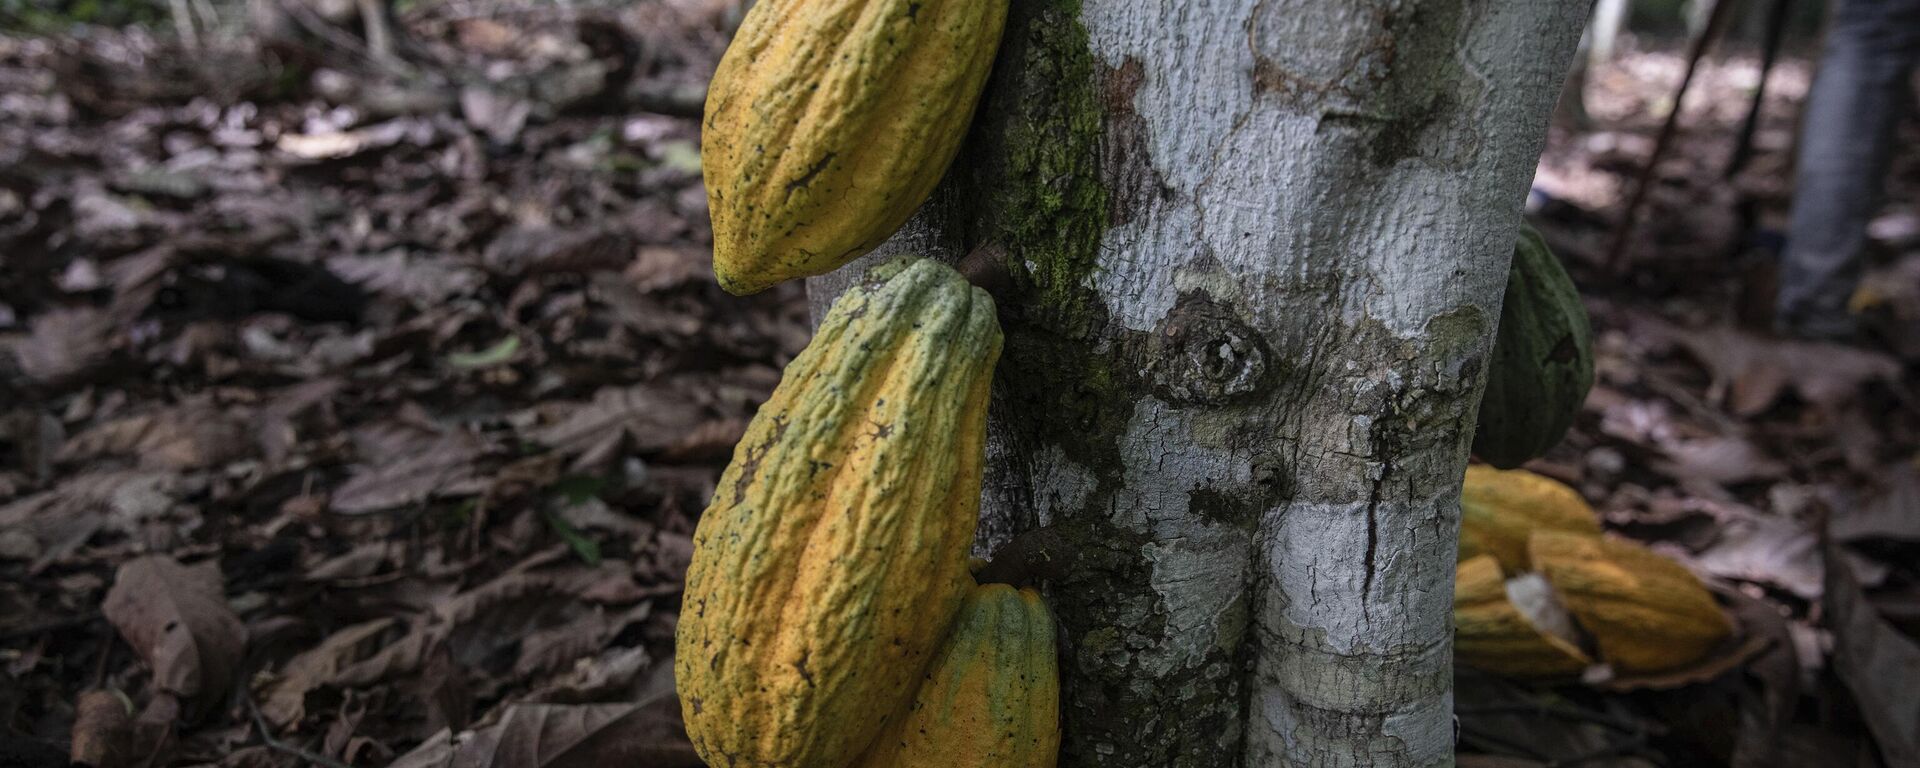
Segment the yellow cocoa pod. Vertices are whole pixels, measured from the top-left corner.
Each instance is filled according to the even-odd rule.
[[[941,651],[929,668],[908,710],[882,733],[856,768],[1054,768],[1059,750],[1059,685],[1054,623],[1039,594],[999,583],[974,587]]]
[[[904,708],[970,587],[968,554],[977,521],[989,385],[1002,343],[991,298],[942,263],[920,260],[882,264],[835,302],[809,346],[788,366],[778,387],[752,420],[697,527],[677,633],[676,679],[687,729],[696,750],[710,765],[734,768],[843,768],[862,753],[894,713]]]
[[[1492,556],[1482,555],[1459,563],[1456,576],[1454,617],[1456,626],[1455,657],[1462,665],[1501,675],[1519,677],[1564,677],[1579,674],[1592,661],[1574,642],[1560,635],[1572,633],[1569,627],[1542,628],[1558,622],[1534,620],[1552,612],[1551,608],[1524,611],[1511,599],[1507,580],[1503,577],[1499,563]],[[1528,602],[1553,599],[1549,589],[1532,593]]]
[[[1007,11],[1007,0],[760,0],[747,15],[712,79],[705,113],[702,160],[714,235],[714,270],[721,286],[734,294],[753,293],[787,279],[827,273],[871,250],[892,235],[927,198],[957,153],[994,59]]]
[[[1731,634],[1732,624],[1703,584],[1685,567],[1634,542],[1544,530],[1533,535],[1529,550],[1534,567],[1546,577],[1581,627],[1591,635],[1602,660],[1625,672],[1658,672],[1695,663]]]
[[[1462,515],[1459,542],[1459,560],[1465,561],[1482,554],[1493,555],[1507,573],[1516,574],[1530,569],[1527,553],[1528,541],[1533,532],[1543,530],[1563,531],[1598,537],[1601,530],[1595,513],[1577,491],[1555,480],[1524,470],[1500,470],[1486,465],[1471,465],[1467,468],[1461,496]]]

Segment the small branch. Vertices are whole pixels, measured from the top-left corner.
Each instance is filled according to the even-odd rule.
[[[1781,46],[1791,0],[1773,0],[1768,16],[1759,78],[1746,116],[1739,131],[1733,152],[1722,177],[1732,178],[1740,173],[1751,159],[1754,136],[1761,119],[1771,72],[1774,68],[1779,50]]]
[[[368,51],[373,58],[384,65],[392,65],[395,61],[393,34],[389,27],[385,3],[378,0],[359,0],[358,6]]]
[[[277,751],[325,768],[353,768],[342,762],[281,741],[273,736],[269,727],[250,692],[246,692],[244,699],[252,720],[265,746],[272,750]]]
[[[301,28],[315,37],[323,44],[332,46],[363,61],[377,72],[404,79],[417,79],[423,74],[407,62],[388,52],[384,55],[355,39],[352,35],[337,28],[300,3],[280,0],[279,7]]]
[[[1625,255],[1647,195],[1654,184],[1658,165],[1677,132],[1679,119],[1683,112],[1684,100],[1692,85],[1700,62],[1710,44],[1718,35],[1734,3],[1729,0],[1716,0],[1707,24],[1693,42],[1684,76],[1674,97],[1671,109],[1654,144],[1651,154],[1640,174],[1633,194],[1629,201],[1607,261],[1608,270],[1615,275],[1623,274],[1627,266]]]
[[[183,47],[188,50],[198,50],[199,42],[192,13],[186,0],[169,0],[169,13],[178,36]]]

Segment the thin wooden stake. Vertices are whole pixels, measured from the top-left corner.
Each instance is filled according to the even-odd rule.
[[[1793,0],[1773,0],[1767,19],[1759,79],[1748,111],[1736,140],[1735,147],[1724,173],[1724,178],[1732,178],[1744,169],[1752,157],[1754,136],[1762,114],[1771,72],[1775,65],[1784,35],[1788,11]]]
[[[1657,166],[1676,133],[1686,94],[1690,89],[1699,64],[1710,44],[1718,35],[1733,5],[1729,0],[1716,0],[1706,25],[1693,41],[1685,73],[1674,97],[1671,110],[1656,140],[1650,156],[1640,174],[1607,260],[1609,270],[1616,275],[1624,274],[1628,266],[1626,257],[1627,249],[1646,198],[1654,182]]]

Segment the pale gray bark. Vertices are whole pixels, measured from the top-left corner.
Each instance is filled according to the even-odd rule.
[[[885,252],[911,251],[954,260],[972,250],[1003,259],[1011,286],[996,292],[1009,340],[994,401],[995,442],[982,544],[1044,590],[1063,623],[1065,766],[1426,766],[1452,763],[1450,609],[1460,480],[1522,201],[1588,5],[1582,0],[1035,0],[1017,3],[982,119],[947,188]],[[1060,47],[1074,16],[1099,110],[1099,140],[1085,156],[1037,154],[1017,141],[1072,142],[1076,115],[1049,100],[1071,102],[1074,51]],[[1011,225],[1034,200],[1066,230],[1093,215],[1098,244],[1090,268],[1075,272],[1054,228]],[[1084,172],[1097,177],[1105,207],[1091,211],[1070,181]],[[813,281],[816,302],[833,296],[845,274]],[[1044,192],[993,203],[1017,184],[1039,184]]]

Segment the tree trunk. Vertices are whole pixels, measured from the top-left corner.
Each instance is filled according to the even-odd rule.
[[[1064,766],[1417,766],[1451,764],[1451,597],[1460,483],[1522,202],[1588,4],[1579,0],[1015,0],[1006,39],[969,145],[935,199],[882,253],[810,284],[818,308],[884,253],[913,252],[968,262],[996,294],[1007,339],[993,403],[993,441],[980,544],[998,573],[1041,586],[1063,625]]]

